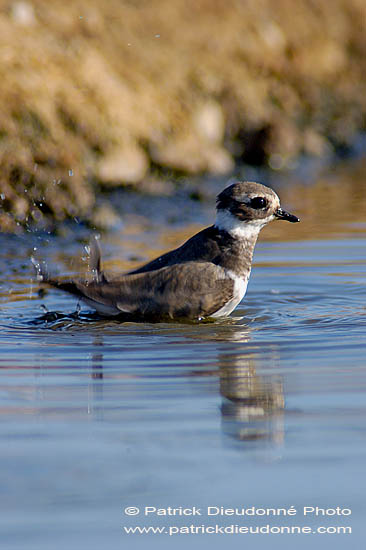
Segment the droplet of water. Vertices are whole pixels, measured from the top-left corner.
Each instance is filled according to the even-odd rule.
[[[34,267],[36,271],[37,279],[39,281],[43,281],[43,278],[42,267],[40,263],[37,259],[32,256],[31,255],[30,260]]]

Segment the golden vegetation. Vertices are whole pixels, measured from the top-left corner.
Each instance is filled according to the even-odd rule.
[[[98,184],[138,183],[148,177],[152,164],[189,173],[230,171],[233,157],[281,166],[301,151],[316,154],[324,154],[333,143],[346,144],[363,127],[366,108],[365,72],[366,68],[366,3],[362,0],[275,0],[156,0],[152,2],[141,0],[68,0],[0,1],[0,228],[12,230],[32,219],[40,224],[48,217],[57,221],[72,216],[91,218]]]

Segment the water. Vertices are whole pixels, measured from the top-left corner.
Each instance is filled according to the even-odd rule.
[[[0,471],[2,548],[12,550],[98,549],[103,545],[109,549],[157,547],[200,548],[204,545],[235,548],[325,548],[363,548],[366,439],[365,422],[366,354],[366,209],[365,164],[338,166],[336,171],[320,174],[314,184],[297,181],[279,188],[284,207],[302,217],[302,224],[273,223],[263,231],[255,253],[254,267],[246,298],[229,319],[207,324],[137,324],[95,320],[83,309],[80,317],[69,315],[76,311],[75,299],[52,290],[40,297],[28,257],[35,253],[64,274],[80,270],[85,233],[75,229],[55,238],[34,233],[26,236],[0,236],[1,265],[0,310],[1,375],[0,392]],[[129,268],[179,243],[212,218],[212,203],[195,204],[180,221],[168,226],[162,216],[143,220],[136,206],[120,231],[102,238],[106,266],[114,270]],[[126,534],[124,526],[189,527],[208,526],[308,526],[312,532],[319,527],[352,527],[352,534],[314,534]],[[230,508],[296,508],[297,516],[207,515],[208,506]],[[199,507],[202,516],[142,514],[145,506],[162,509]],[[303,506],[327,509],[351,509],[351,515],[303,515]],[[47,323],[41,305],[62,314]],[[131,505],[142,510],[139,516],[128,516],[123,510]],[[159,198],[149,198],[150,211],[159,211]]]

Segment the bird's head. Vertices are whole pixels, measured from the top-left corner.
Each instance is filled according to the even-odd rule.
[[[296,216],[282,209],[278,195],[270,188],[261,184],[253,182],[239,182],[231,185],[224,189],[217,197],[217,213],[216,226],[220,229],[224,230],[237,237],[248,238],[252,235],[257,235],[262,227],[271,221],[277,219],[286,220],[293,223],[301,221]]]

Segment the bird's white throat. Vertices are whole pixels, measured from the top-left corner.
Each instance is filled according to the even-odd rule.
[[[239,220],[239,219],[227,210],[218,209],[215,225],[219,230],[224,230],[234,237],[243,240],[251,240],[258,237],[260,230],[268,223],[269,219],[262,219],[246,221]]]

